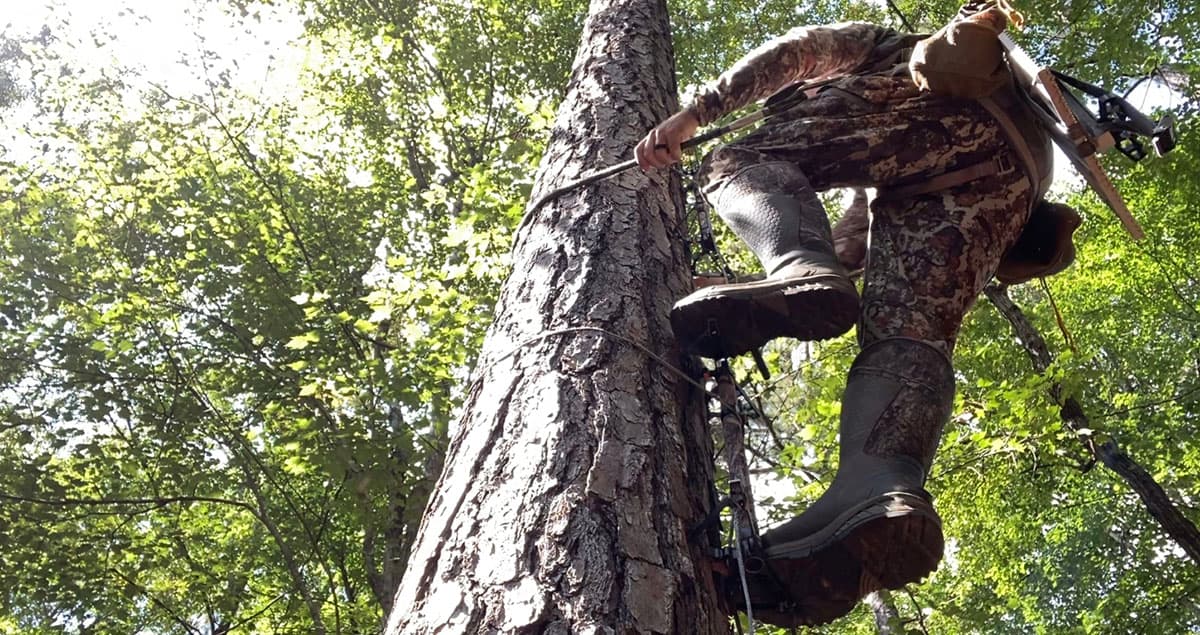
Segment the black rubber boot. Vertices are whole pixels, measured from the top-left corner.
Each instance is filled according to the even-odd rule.
[[[857,318],[859,303],[857,292],[834,252],[827,213],[803,174],[793,164],[781,162],[758,165],[738,173],[724,185],[715,203],[718,213],[759,259],[768,275],[765,280],[703,287],[676,303],[671,314],[673,329],[685,350],[710,358],[724,358],[748,352],[779,336],[814,341],[835,337],[851,329]]]
[[[802,515],[762,535],[769,572],[777,590],[765,591],[773,597],[751,598],[762,620],[786,626],[826,623],[849,612],[864,595],[882,588],[895,589],[924,578],[936,568],[943,554],[942,525],[924,485],[943,428],[951,413],[955,381],[950,362],[938,349],[918,340],[891,338],[875,342],[860,353],[851,369],[841,412],[839,466],[830,488]]]

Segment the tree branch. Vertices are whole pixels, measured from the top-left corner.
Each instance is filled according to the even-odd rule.
[[[198,502],[205,502],[229,505],[241,508],[258,517],[257,512],[253,506],[245,502],[217,497],[195,496],[181,496],[146,498],[80,499],[48,499],[19,496],[10,494],[0,493],[0,501],[15,503],[23,503],[57,507],[98,506],[138,506],[151,505],[150,509],[139,510],[134,513],[143,513],[173,504],[188,504]]]
[[[1097,445],[1093,439],[1094,435],[1080,435],[1082,441],[1095,458],[1123,479],[1142,500],[1147,510],[1160,526],[1188,555],[1195,563],[1200,564],[1200,530],[1186,518],[1153,476],[1121,449],[1114,438]],[[985,288],[984,293],[1010,323],[1039,373],[1044,373],[1054,360],[1042,336],[1024,314],[1008,296],[1006,287],[992,283]],[[1077,433],[1092,427],[1081,405],[1074,396],[1066,395],[1062,385],[1055,381],[1050,388],[1051,395],[1060,406],[1060,416],[1066,428]]]
[[[169,616],[171,620],[183,628],[187,633],[199,635],[200,631],[185,619],[179,615],[165,602],[154,595],[145,587],[115,568],[110,568],[109,571],[114,574],[124,582],[136,588],[153,604],[159,608]]]

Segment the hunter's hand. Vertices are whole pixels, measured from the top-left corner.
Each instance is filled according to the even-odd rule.
[[[681,160],[681,144],[694,135],[699,126],[699,120],[687,109],[673,115],[651,130],[635,148],[635,157],[640,168],[644,171],[673,164]]]

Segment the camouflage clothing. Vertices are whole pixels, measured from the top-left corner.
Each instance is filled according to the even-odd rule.
[[[816,262],[817,243],[829,244],[830,235],[814,191],[838,187],[876,187],[880,193],[872,203],[862,298],[857,315],[861,350],[851,370],[840,415],[838,471],[826,492],[799,516],[763,534],[765,574],[751,578],[747,601],[733,591],[734,607],[747,603],[767,622],[782,626],[825,623],[849,612],[863,595],[877,588],[897,589],[934,571],[945,548],[941,524],[924,486],[942,428],[952,411],[954,381],[950,357],[963,316],[1020,235],[1048,172],[1049,143],[1007,85],[985,101],[953,98],[920,92],[904,64],[918,36],[902,36],[891,30],[862,23],[797,29],[755,51],[698,96],[689,109],[704,123],[798,81],[827,78],[803,100],[767,120],[758,130],[709,154],[702,165],[700,180],[713,205],[770,270],[763,293],[747,283],[704,288],[679,301],[672,315],[705,317],[704,331],[723,344],[744,322],[761,333],[778,313],[790,327],[769,330],[797,336],[824,318],[821,311],[800,302],[814,292],[805,286],[836,290],[831,278],[849,286],[842,271],[823,262],[818,275],[778,276],[771,268],[792,257]],[[852,310],[838,326],[849,329],[855,315]]]
[[[793,83],[891,69],[924,35],[903,35],[892,30],[865,23],[843,23],[829,26],[806,26],[793,29],[784,35],[768,42],[751,52],[697,95],[689,109],[698,118],[700,125],[705,125],[728,113],[768,96]]]
[[[882,188],[873,205],[859,336],[861,345],[896,335],[922,340],[950,355],[963,316],[995,271],[1003,253],[1015,242],[1039,193],[1031,185],[996,120],[977,102],[920,93],[899,61],[914,38],[866,23],[797,29],[757,50],[700,94],[690,108],[703,121],[709,121],[795,81],[845,74],[748,135],[713,151],[704,161],[700,177],[710,201],[722,213],[721,191],[731,178],[757,165],[762,170],[782,162],[800,169],[815,190],[854,186]],[[886,188],[921,183],[931,177],[989,161],[998,161],[998,174],[940,191],[889,199]],[[1049,156],[1048,139],[1036,137],[1034,152]]]

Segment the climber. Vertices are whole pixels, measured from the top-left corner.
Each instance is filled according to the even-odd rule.
[[[755,49],[700,92],[691,104],[650,131],[634,151],[643,171],[680,161],[680,144],[702,126],[800,81],[808,97],[740,139],[719,147],[704,158],[698,175],[707,199],[761,262],[768,277],[759,281],[703,287],[677,302],[670,318],[684,348],[714,359],[748,352],[779,336],[813,341],[838,336],[857,324],[860,350],[850,370],[841,413],[839,467],[829,489],[804,513],[761,536],[770,576],[778,584],[755,584],[750,596],[756,618],[783,626],[825,623],[847,613],[867,593],[920,580],[935,569],[943,554],[941,522],[924,487],[942,430],[950,417],[955,387],[951,356],[963,317],[1019,236],[1034,209],[1057,210],[1042,201],[1051,175],[1051,145],[1001,67],[996,89],[981,100],[922,91],[914,82],[906,62],[922,37],[862,22],[797,28]],[[860,214],[850,214],[840,223],[836,250],[826,212],[815,192],[840,187],[875,187],[869,227]],[[964,6],[956,19],[1003,29],[1009,15],[1005,3],[977,2]],[[863,267],[862,298],[846,272]],[[1062,256],[1049,269],[1065,267]],[[1024,279],[1040,273],[1021,270]]]

